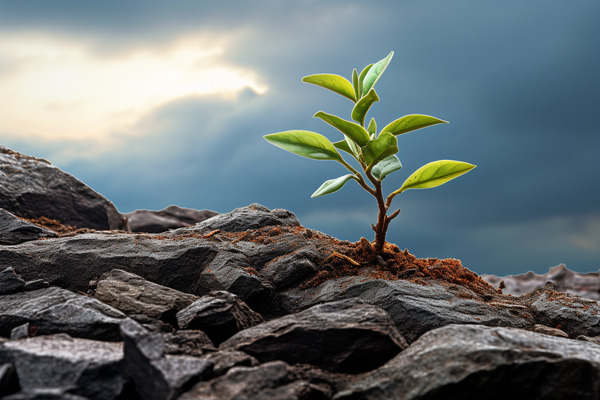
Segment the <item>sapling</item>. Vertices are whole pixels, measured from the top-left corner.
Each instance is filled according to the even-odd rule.
[[[473,169],[476,166],[465,162],[450,160],[440,160],[431,162],[419,168],[407,178],[401,186],[384,198],[382,187],[383,180],[390,174],[401,169],[402,165],[397,155],[399,151],[397,137],[404,133],[447,122],[431,116],[414,114],[404,116],[391,122],[378,131],[374,117],[365,125],[367,113],[372,105],[379,100],[374,86],[390,63],[394,53],[390,52],[388,56],[376,63],[366,66],[360,74],[354,68],[351,81],[341,76],[333,74],[320,74],[305,76],[302,81],[323,87],[347,98],[354,103],[351,113],[351,121],[320,111],[313,115],[342,132],[344,139],[333,143],[321,134],[303,130],[292,130],[265,135],[265,139],[274,145],[300,156],[318,160],[333,160],[342,164],[350,173],[324,182],[310,197],[318,197],[338,191],[350,180],[354,180],[376,199],[379,211],[377,221],[372,227],[375,232],[374,251],[378,253],[383,251],[388,225],[399,214],[400,208],[388,214],[393,198],[406,190],[429,188],[439,186]],[[343,158],[338,149],[348,154],[360,165],[361,173]]]

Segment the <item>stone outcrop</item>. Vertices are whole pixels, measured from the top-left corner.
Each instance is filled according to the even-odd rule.
[[[600,302],[563,291],[551,282],[523,296],[504,295],[455,260],[419,259],[387,243],[383,253],[375,254],[367,240],[351,244],[303,227],[291,212],[252,204],[186,227],[156,233],[129,233],[121,231],[71,232],[67,235],[29,236],[23,242],[0,244],[0,399],[5,400],[30,399],[118,400],[167,399],[432,399],[600,399]],[[0,226],[0,237],[11,234],[10,224]]]
[[[128,213],[121,214],[127,219],[128,229],[133,232],[156,233],[164,232],[168,230],[190,226],[203,221],[214,216],[218,215],[218,213],[210,210],[196,210],[172,205],[160,211],[142,210],[138,210]]]
[[[62,171],[48,161],[19,153],[0,145],[0,207],[18,216],[25,218],[36,218],[45,217],[57,220],[63,224],[81,228],[100,229],[123,229],[123,218],[112,203],[89,187],[71,175]]]

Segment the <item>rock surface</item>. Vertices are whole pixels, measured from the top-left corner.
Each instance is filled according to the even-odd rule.
[[[559,265],[551,268],[546,274],[537,274],[531,271],[524,274],[504,276],[500,276],[483,274],[480,276],[496,288],[503,282],[503,293],[519,296],[530,292],[542,286],[547,282],[553,282],[556,286],[556,290],[585,297],[596,300],[600,300],[600,271],[591,273],[580,273],[569,270],[563,263]]]
[[[549,283],[521,297],[504,295],[455,260],[419,259],[387,243],[382,254],[374,254],[367,239],[351,244],[303,227],[292,213],[253,204],[193,225],[157,234],[115,231],[73,232],[53,238],[31,238],[19,244],[0,244],[0,396],[1,400],[32,399],[219,399],[515,399],[600,399],[600,302],[561,291],[562,287]],[[37,176],[36,162],[54,170],[46,162],[9,153],[12,158],[22,157],[20,174]]]
[[[57,237],[58,235],[54,232],[17,217],[5,210],[0,208],[0,245],[11,245],[33,240],[44,238]]]
[[[26,218],[35,218],[46,217],[57,220],[66,225],[72,225],[80,228],[103,229],[122,229],[124,220],[113,204],[105,198],[80,181],[44,160],[16,152],[0,145],[0,207],[18,216]]]
[[[138,210],[128,213],[121,214],[127,219],[128,228],[133,232],[158,233],[164,232],[168,230],[190,226],[203,221],[214,216],[218,215],[218,213],[210,210],[198,210],[183,208],[173,205],[159,211]]]

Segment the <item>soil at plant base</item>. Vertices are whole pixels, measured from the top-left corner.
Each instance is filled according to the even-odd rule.
[[[258,229],[239,232],[226,232],[218,230],[202,235],[192,233],[174,236],[168,235],[154,235],[155,238],[173,240],[185,237],[196,237],[205,239],[226,240],[231,242],[248,241],[264,244],[276,242],[281,235],[281,240],[289,240],[290,233],[315,242],[324,259],[318,266],[320,270],[312,277],[300,284],[300,288],[314,287],[328,280],[345,276],[363,276],[368,279],[379,279],[392,280],[405,279],[416,283],[425,284],[432,279],[437,282],[465,287],[489,300],[502,293],[500,289],[495,289],[475,273],[466,268],[456,259],[418,258],[394,244],[385,243],[383,253],[376,254],[371,243],[364,237],[358,242],[341,241],[328,235],[302,227],[270,226]],[[95,231],[91,229],[63,225],[59,221],[44,217],[29,220],[28,221],[55,232],[60,236],[71,236]]]

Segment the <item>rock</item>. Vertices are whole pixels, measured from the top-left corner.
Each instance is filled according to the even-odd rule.
[[[136,322],[129,320],[120,325],[124,343],[124,365],[126,373],[133,381],[137,391],[144,400],[169,400],[177,398],[182,392],[190,388],[197,382],[209,376],[212,372],[213,363],[204,359],[190,356],[164,355],[163,338],[158,334],[149,333]]]
[[[172,333],[166,333],[163,337],[164,341],[163,348],[164,354],[178,355],[201,356],[216,351],[216,349],[213,343],[206,333],[200,330],[178,330]]]
[[[203,221],[219,214],[210,210],[198,210],[183,208],[172,205],[160,211],[138,210],[128,213],[121,214],[127,218],[127,222],[130,229],[133,232],[160,233],[172,229],[190,226]]]
[[[45,335],[57,333],[66,333],[74,337],[112,341],[120,341],[119,326],[126,318],[123,313],[95,299],[73,293],[63,289],[54,287],[26,292],[22,292],[0,296],[0,336],[9,336],[12,329],[26,323],[30,324],[29,330],[38,335]]]
[[[15,340],[27,338],[31,336],[30,333],[30,325],[28,322],[24,324],[16,327],[11,330],[10,334],[10,338],[11,340]]]
[[[279,293],[276,300],[289,314],[320,303],[351,298],[359,298],[367,303],[380,307],[388,312],[401,335],[410,343],[427,331],[451,324],[478,324],[494,326],[507,326],[525,328],[532,328],[535,322],[529,308],[523,305],[515,304],[509,298],[502,302],[485,302],[482,295],[473,292],[467,288],[454,285],[449,286],[434,282],[419,284],[403,280],[366,279],[360,275],[329,280],[317,286],[306,289],[292,288]]]
[[[203,296],[176,314],[177,322],[180,329],[199,329],[205,332],[216,345],[218,345],[239,331],[246,329],[263,322],[261,315],[253,311],[242,301],[235,295],[225,291],[215,291]]]
[[[45,229],[25,220],[17,217],[11,213],[5,210],[0,208],[0,245],[12,245],[21,243],[26,241],[35,240],[42,238],[49,238],[58,236],[55,232]]]
[[[33,389],[25,391],[20,392],[6,397],[2,397],[2,400],[90,400],[84,397],[67,393],[61,388],[43,388],[41,389]]]
[[[330,386],[322,382],[312,382],[308,380],[299,378],[292,368],[284,362],[278,361],[273,361],[254,367],[236,367],[229,370],[223,377],[207,382],[200,382],[188,392],[181,396],[178,400],[193,400],[197,399],[218,400],[250,399],[273,400],[287,399],[291,400],[330,399],[332,391]]]
[[[90,399],[116,399],[122,392],[125,384],[125,380],[121,373],[121,363],[123,356],[122,344],[73,338],[63,334],[43,336],[5,342],[0,347],[0,364],[7,363],[14,365],[21,389],[26,392],[47,388],[60,388],[62,393],[68,393]]]
[[[381,365],[407,346],[406,341],[398,334],[388,314],[383,310],[355,299],[351,299],[316,306],[299,313],[283,317],[243,330],[220,345],[220,349],[233,349],[243,351],[255,357],[262,362],[281,360],[291,364],[310,364],[326,370],[353,373],[368,371]]]
[[[15,273],[12,267],[8,267],[1,271],[0,272],[0,295],[15,293],[23,289],[25,285],[25,281]]]
[[[564,331],[571,337],[576,337],[581,335],[590,336],[600,336],[600,304],[596,301],[578,296],[556,291],[556,286],[548,281],[545,285],[522,297],[522,301],[530,306],[533,311],[538,314],[538,323]]]
[[[563,264],[550,268],[546,274],[537,274],[531,271],[525,274],[513,275],[501,277],[494,275],[483,274],[481,277],[497,288],[502,280],[504,283],[503,293],[519,296],[530,292],[543,285],[547,282],[555,283],[557,292],[558,291],[574,294],[591,299],[600,300],[600,271],[591,273],[578,273],[570,270]]]
[[[261,271],[261,275],[271,282],[277,290],[281,290],[301,282],[318,272],[317,263],[322,260],[322,257],[316,249],[311,246],[307,247],[286,255],[274,259],[267,263]]]
[[[13,365],[8,363],[0,364],[0,395],[10,394],[18,391],[19,387],[17,379],[15,374]]]
[[[183,309],[199,298],[195,295],[184,293],[177,290],[150,282],[138,275],[118,269],[114,269],[102,275],[97,284],[94,297],[103,302],[121,311],[130,316],[142,314],[152,318],[156,318],[174,324],[176,312]]]
[[[286,210],[278,209],[271,210],[259,204],[254,203],[248,206],[236,209],[232,212],[215,216],[197,225],[198,232],[207,233],[218,229],[222,231],[231,232],[238,232],[255,229],[267,226],[302,226],[294,214]]]
[[[559,329],[553,328],[543,325],[539,324],[535,324],[534,327],[533,331],[539,333],[560,337],[569,338],[569,335],[563,331]]]
[[[397,399],[402,400],[443,398],[448,399],[584,399],[596,399],[599,394],[600,364],[600,347],[589,343],[570,340],[517,329],[471,325],[450,325],[427,333],[384,366],[363,376],[335,395],[333,399]]]
[[[80,228],[103,229],[123,229],[123,218],[111,202],[71,175],[62,171],[45,160],[22,154],[0,145],[0,207],[18,216],[26,218],[35,218],[46,217],[60,221],[63,225],[72,225]]]

